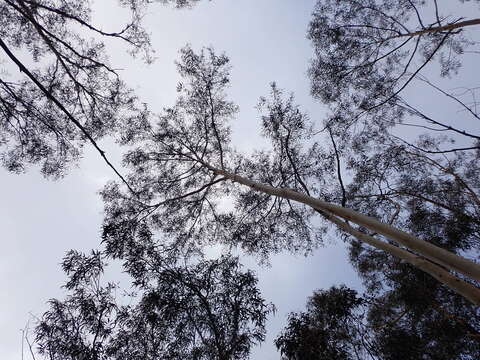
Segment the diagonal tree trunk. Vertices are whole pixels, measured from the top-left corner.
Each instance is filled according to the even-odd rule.
[[[433,277],[474,304],[480,307],[480,289],[461,279],[451,274],[450,272],[426,259],[393,245],[377,239],[371,236],[359,231],[340,219],[328,213],[324,213],[324,216],[331,222],[337,225],[338,228],[350,234],[359,240],[372,246],[388,253],[409,263]]]
[[[461,28],[476,25],[480,25],[480,18],[472,19],[459,22],[455,23],[451,23],[446,25],[426,28],[418,31],[406,33],[389,37],[384,40],[389,40],[397,38],[408,37],[413,37],[418,36],[429,33],[439,32],[446,31],[450,31]]]
[[[456,271],[465,275],[473,280],[480,281],[480,265],[475,262],[441,248],[387,224],[381,222],[371,217],[364,215],[353,210],[320,200],[293,190],[284,188],[277,188],[250,180],[246,178],[212,166],[204,164],[214,173],[232,181],[249,187],[257,191],[302,203],[320,211],[329,213],[378,233],[420,255],[434,262],[443,266],[449,270]]]

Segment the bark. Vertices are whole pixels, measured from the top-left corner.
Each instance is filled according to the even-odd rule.
[[[318,210],[332,214],[356,224],[367,228],[374,232],[378,233],[397,243],[402,245],[428,259],[445,267],[450,270],[454,270],[465,275],[473,280],[480,281],[480,265],[473,261],[457,255],[389,225],[350,209],[346,208],[311,197],[293,190],[284,188],[277,188],[250,180],[241,176],[230,173],[224,170],[212,167],[206,164],[209,169],[215,173],[240,184],[248,186],[253,189],[264,193],[299,202]]]
[[[371,236],[357,230],[338,218],[329,214],[324,214],[328,220],[337,225],[338,228],[350,234],[359,240],[388,253],[409,263],[433,277],[445,285],[477,306],[480,306],[480,289],[453,275],[443,268],[431,262],[424,258],[393,245],[379,240]]]
[[[407,33],[390,37],[385,40],[389,40],[397,38],[408,37],[412,37],[430,33],[446,31],[450,31],[467,26],[480,25],[480,19],[479,18],[475,19],[472,19],[455,23],[451,23],[446,25],[428,28],[411,33]]]

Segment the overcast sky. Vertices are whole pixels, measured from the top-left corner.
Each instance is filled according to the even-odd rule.
[[[154,110],[173,104],[176,95],[175,86],[179,79],[174,64],[180,48],[189,42],[196,51],[203,46],[213,46],[217,52],[224,52],[230,57],[232,66],[230,98],[240,106],[240,114],[232,127],[233,141],[237,148],[248,151],[260,146],[263,140],[258,135],[259,119],[255,106],[259,97],[268,93],[270,82],[276,81],[281,88],[294,92],[297,100],[314,121],[321,122],[325,113],[325,108],[310,98],[306,72],[312,51],[305,34],[315,0],[217,0],[212,2],[202,2],[192,10],[173,10],[160,6],[153,6],[145,20],[145,25],[152,35],[152,41],[157,57],[156,62],[148,66],[125,55],[121,45],[110,44],[111,63],[116,68],[121,68],[124,79],[137,90],[138,95]],[[78,168],[73,170],[63,179],[54,182],[43,179],[34,167],[22,175],[13,175],[0,168],[0,289],[0,358],[8,360],[21,359],[21,331],[29,318],[29,313],[40,315],[45,309],[49,298],[63,296],[60,287],[64,280],[59,264],[66,251],[72,249],[86,251],[99,246],[102,205],[97,192],[107,180],[115,177],[94,152],[87,148],[86,153]],[[269,321],[267,340],[261,347],[255,349],[253,359],[279,359],[272,341],[285,323],[287,312],[303,310],[306,299],[314,290],[342,283],[359,289],[359,282],[347,259],[343,245],[328,244],[307,258],[285,254],[273,257],[270,268],[259,270],[260,286],[266,299],[275,303],[278,311]],[[113,0],[96,1],[96,22],[106,30],[114,30],[122,18]],[[118,164],[121,156],[116,152],[107,155]]]

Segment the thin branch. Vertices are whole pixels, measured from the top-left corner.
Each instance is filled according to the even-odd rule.
[[[408,312],[408,310],[407,309],[402,312],[394,319],[390,321],[385,323],[381,326],[376,328],[376,329],[374,330],[379,331],[385,328],[386,327],[390,327],[393,325],[394,325],[404,317]]]
[[[432,52],[427,58],[424,62],[410,77],[395,93],[390,96],[385,100],[380,103],[373,106],[367,109],[365,112],[373,110],[387,103],[398,95],[404,89],[430,61],[437,52],[441,47],[447,38],[450,34],[450,32],[448,32],[442,39],[435,49]],[[360,115],[363,113],[359,114]]]
[[[411,147],[422,152],[432,154],[443,154],[447,153],[463,151],[476,150],[480,149],[480,146],[476,146],[463,148],[456,148],[445,150],[436,150],[438,151],[424,149],[408,142],[399,137],[396,136],[392,134],[389,135],[393,137]]]
[[[343,181],[341,171],[341,166],[340,159],[337,147],[332,133],[330,127],[327,127],[328,131],[333,145],[337,164],[337,174],[339,182],[341,187],[342,193],[342,207],[345,207],[346,203],[346,190]]]
[[[219,179],[212,181],[209,183],[204,185],[199,188],[185,194],[183,194],[177,197],[167,199],[156,204],[148,206],[147,208],[142,210],[143,211],[147,209],[151,209],[148,213],[141,218],[140,217],[139,222],[146,218],[147,217],[155,211],[161,206],[167,203],[174,201],[180,200],[201,192],[207,188],[215,184],[226,180],[226,178],[219,178]]]
[[[226,167],[224,166],[223,151],[221,141],[216,125],[215,120],[215,116],[213,100],[210,87],[210,84],[207,84],[207,88],[210,102],[210,107],[211,115],[210,113],[212,126],[215,136],[216,137],[219,148],[220,158],[220,163],[223,170]]]
[[[423,23],[419,12],[417,8],[414,3],[410,0],[408,0],[408,1],[413,8],[415,12],[419,23],[423,30],[425,27]]]
[[[396,124],[398,125],[409,126],[414,127],[423,128],[428,130],[441,132],[445,131],[447,131],[450,129],[437,129],[430,127],[422,125],[408,123],[402,122],[400,122]]]
[[[52,93],[47,90],[33,74],[26,67],[10,50],[1,37],[0,40],[0,46],[11,60],[19,67],[20,72],[24,72],[29,79],[43,92],[45,96],[53,102],[68,118],[85,136],[98,152],[107,164],[123,182],[134,195],[136,193],[126,180],[121,174],[113,165],[106,156],[104,151],[101,149],[97,143],[84,127],[65,107]]]
[[[435,14],[437,21],[437,22],[440,26],[441,23],[439,13],[439,9],[438,5],[437,0],[433,0],[434,2],[435,10]]]
[[[28,334],[25,334],[25,339],[27,343],[29,350],[33,360],[36,360],[36,358],[34,354],[31,342],[29,341]]]
[[[465,180],[464,180],[450,168],[442,166],[440,163],[429,157],[425,155],[412,152],[405,150],[408,153],[414,156],[423,158],[434,166],[435,166],[439,169],[455,178],[456,181],[461,184],[464,188],[468,190],[468,191],[472,197],[472,200],[480,206],[480,199],[474,190],[467,184]]]
[[[44,4],[42,4],[36,1],[23,0],[23,1],[35,6],[35,7],[50,11],[59,15],[63,18],[70,19],[77,22],[81,25],[103,36],[119,38],[135,46],[139,46],[131,40],[122,35],[130,28],[131,28],[132,24],[128,24],[125,28],[118,32],[105,32],[88,23],[84,20],[78,17],[66,12],[60,10],[55,8],[50,7]]]
[[[289,151],[289,149],[290,129],[286,128],[282,123],[282,127],[287,130],[287,134],[285,147],[286,153],[290,163],[291,164],[294,171],[295,176],[301,185],[305,192],[309,195],[310,195],[308,188],[302,179],[296,166],[295,162],[292,157]]]
[[[477,119],[480,120],[480,116],[473,111],[472,110],[472,109],[456,97],[446,92],[426,79],[425,77],[421,76],[417,77],[422,81],[426,83],[444,95],[452,99],[458,103],[469,112]]]
[[[400,99],[400,102],[396,105],[418,116],[431,123],[442,127],[448,130],[452,131],[461,135],[480,140],[480,136],[475,135],[467,132],[442,123],[428,116],[412,106],[404,101],[405,100]]]

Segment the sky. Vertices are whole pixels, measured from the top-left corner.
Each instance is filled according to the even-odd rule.
[[[178,57],[178,50],[188,43],[196,50],[204,46],[213,46],[217,52],[225,52],[232,63],[230,98],[240,106],[240,112],[232,127],[232,140],[237,149],[247,151],[260,147],[263,141],[259,135],[260,120],[255,106],[260,96],[268,94],[270,82],[274,81],[282,88],[295,94],[297,101],[316,123],[321,123],[326,113],[326,108],[311,98],[306,74],[312,52],[306,33],[315,0],[215,0],[211,2],[202,1],[192,10],[175,10],[159,5],[152,6],[145,19],[145,26],[151,34],[157,60],[149,66],[126,55],[122,44],[108,43],[108,49],[113,67],[122,68],[122,77],[155,112],[173,104],[176,95],[175,88],[179,79],[174,62]],[[60,287],[65,279],[59,265],[66,251],[73,249],[88,251],[99,246],[102,217],[102,204],[98,192],[106,182],[115,178],[96,153],[87,147],[83,159],[65,178],[55,181],[45,180],[35,168],[31,168],[23,175],[13,175],[0,168],[0,289],[0,358],[7,360],[22,359],[22,331],[31,316],[39,315],[48,308],[46,303],[50,298],[62,297],[63,293]],[[302,310],[308,297],[316,289],[323,289],[343,283],[359,290],[361,285],[347,259],[343,245],[339,241],[327,244],[307,258],[286,253],[273,257],[269,268],[258,268],[259,284],[265,298],[276,305],[278,312],[268,320],[266,342],[253,350],[252,359],[279,359],[272,341],[286,323],[286,317],[289,312]],[[114,0],[96,0],[95,4],[95,21],[106,30],[118,28],[123,18]],[[121,163],[121,155],[117,148],[105,144],[111,151],[106,155],[117,164]],[[254,261],[245,259],[250,266],[254,266]],[[431,103],[433,109],[439,104]]]

